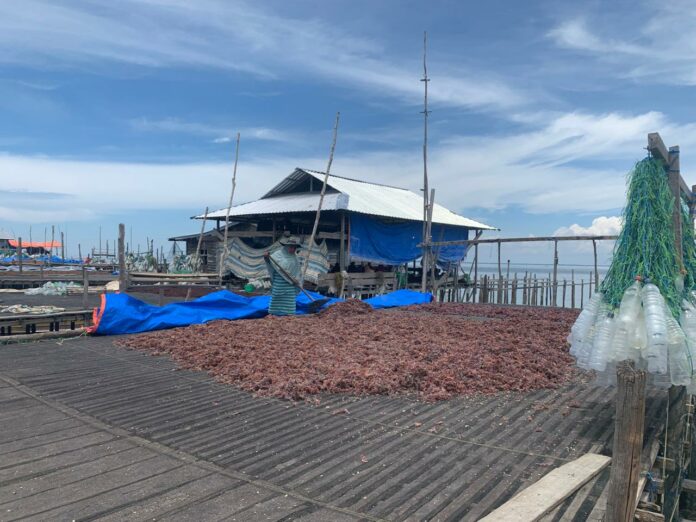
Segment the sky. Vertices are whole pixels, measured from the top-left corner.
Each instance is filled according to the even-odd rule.
[[[618,233],[625,196],[625,175],[644,156],[648,132],[660,132],[668,146],[680,144],[682,173],[688,184],[696,158],[696,41],[690,36],[696,21],[696,8],[690,0],[656,1],[573,2],[492,0],[485,2],[386,0],[319,1],[125,0],[109,3],[89,0],[7,0],[0,3],[0,228],[19,236],[43,239],[52,225],[67,235],[68,254],[97,245],[100,226],[104,241],[116,239],[118,223],[123,222],[135,248],[153,237],[157,245],[167,245],[167,237],[199,231],[200,224],[189,219],[192,215],[227,206],[237,131],[241,135],[235,203],[253,201],[297,167],[325,170],[336,111],[341,115],[332,174],[419,190],[422,184],[423,100],[423,31],[428,33],[429,119],[429,174],[437,202],[461,214],[502,229],[483,237],[506,237]],[[552,245],[505,246],[504,258],[517,262],[552,262]],[[560,263],[591,262],[591,245],[563,244]],[[612,245],[599,245],[604,263]]]

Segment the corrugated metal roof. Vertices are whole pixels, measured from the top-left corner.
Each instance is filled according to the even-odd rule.
[[[377,216],[416,221],[423,221],[423,198],[410,190],[330,175],[328,185],[339,193],[326,193],[321,210],[344,210]],[[307,169],[297,169],[259,200],[233,207],[230,216],[235,216],[298,212],[316,212],[320,193],[286,194],[282,192],[289,191],[309,175],[323,183],[325,174],[320,172]],[[433,210],[433,222],[465,227],[474,229],[495,230],[495,228],[459,215],[436,203]],[[226,208],[207,214],[210,219],[225,217]]]

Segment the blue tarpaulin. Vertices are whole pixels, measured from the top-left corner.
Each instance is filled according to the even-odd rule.
[[[350,220],[350,256],[371,262],[395,265],[412,261],[421,257],[422,249],[418,246],[422,241],[423,227],[422,222],[392,222],[371,216],[359,214],[352,214]],[[447,225],[432,224],[432,235],[433,241],[444,241],[465,240],[469,239],[469,230],[465,228]],[[465,257],[467,245],[452,245],[454,246],[439,247],[437,251],[439,262],[459,262]]]
[[[163,306],[151,305],[122,293],[104,294],[100,308],[95,311],[95,318],[91,333],[99,335],[112,335],[144,332],[205,323],[216,320],[230,320],[259,318],[267,315],[271,296],[260,296],[248,297],[222,290],[188,302],[173,303]],[[432,294],[406,290],[400,290],[386,295],[374,297],[364,301],[375,308],[387,308],[426,303],[432,300]],[[303,294],[297,296],[297,315],[307,314],[311,300]],[[332,298],[323,307],[327,307],[344,299]],[[320,294],[310,292],[314,299],[323,298]]]

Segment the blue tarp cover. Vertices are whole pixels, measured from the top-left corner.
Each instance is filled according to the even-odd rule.
[[[90,332],[99,335],[112,335],[144,332],[205,323],[216,320],[228,320],[260,318],[266,315],[270,301],[270,296],[260,296],[248,297],[222,290],[188,302],[173,303],[161,307],[149,304],[122,293],[103,294],[101,307],[95,311],[95,325]],[[388,294],[371,298],[364,301],[377,309],[426,303],[432,300],[432,294],[405,290],[400,290]],[[307,314],[311,299],[303,294],[297,296],[297,315]],[[327,307],[344,299],[332,298],[323,307]],[[309,292],[315,299],[324,297],[317,293]]]
[[[417,245],[422,242],[423,226],[421,222],[390,222],[376,217],[359,214],[352,214],[350,220],[350,255],[366,261],[396,265],[412,261],[421,257],[423,250]],[[432,224],[432,235],[433,241],[444,241],[467,240],[469,236],[469,230],[465,228],[446,225]],[[438,260],[442,262],[457,262],[462,260],[466,253],[467,245],[456,245],[438,248]]]

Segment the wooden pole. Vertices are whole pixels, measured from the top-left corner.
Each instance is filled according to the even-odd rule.
[[[125,261],[125,224],[119,224],[118,245],[118,253],[119,275],[119,291],[124,293],[127,289],[127,277]]]
[[[424,84],[424,109],[422,112],[424,116],[423,166],[423,238],[422,265],[423,271],[421,285],[421,291],[425,293],[427,284],[427,261],[429,244],[431,239],[428,235],[427,223],[428,211],[430,204],[428,200],[429,192],[427,161],[428,129],[428,118],[429,114],[428,107],[428,86],[429,80],[427,74],[427,32],[424,32],[423,49],[423,67],[424,75],[421,80]]]
[[[194,270],[197,272],[201,270],[202,263],[200,254],[201,250],[205,227],[206,222],[209,208],[205,207],[204,217],[202,221],[201,230],[199,236],[195,253],[194,263]]]
[[[595,292],[599,288],[599,284],[600,280],[599,281],[598,264],[597,249],[596,240],[592,240],[593,245],[594,261],[595,283]]]
[[[525,274],[523,279],[522,300],[522,304],[527,306],[528,302],[528,285],[527,287],[528,272],[525,272]]]
[[[64,233],[65,232],[61,231],[61,258],[65,263],[65,238]]]
[[[436,288],[435,275],[436,261],[432,247],[427,248],[427,256],[431,277],[431,290],[435,296]],[[434,205],[435,189],[431,189],[429,202],[427,224],[427,232],[429,240],[432,239],[432,217]]]
[[[228,238],[229,218],[233,202],[236,185],[236,178],[239,152],[240,134],[238,131],[236,141],[235,158],[233,170],[232,182],[232,186],[225,219],[225,227],[222,254],[219,263],[219,284],[222,285],[222,282],[224,270],[224,262],[227,258],[229,249],[228,244]]]
[[[306,276],[314,243],[318,228],[322,206],[327,186],[334,155],[336,145],[338,128],[340,117],[340,112],[337,112],[333,133],[333,137],[326,171],[324,177],[316,214],[312,230],[307,248],[306,261],[303,268],[302,277],[300,283],[304,286],[304,280]]]
[[[566,300],[566,295],[567,281],[564,277],[563,283],[562,298],[562,307],[565,308]]]
[[[618,363],[617,374],[616,418],[607,502],[606,520],[613,522],[633,522],[638,485],[640,478],[640,464],[644,430],[646,373],[641,370],[636,370],[633,362],[625,361]]]
[[[502,299],[502,286],[500,283],[502,279],[501,256],[501,244],[499,241],[497,244],[497,254],[498,274],[497,303],[501,303]]]
[[[23,272],[22,245],[22,238],[18,236],[17,253],[17,257],[19,268],[19,272],[21,273]]]
[[[574,274],[574,270],[571,270],[571,308],[575,308],[575,285]]]
[[[346,268],[345,249],[346,221],[345,216],[345,212],[341,212],[340,225],[340,235],[341,233],[339,248],[339,269],[342,274]]]
[[[478,285],[478,244],[475,244],[474,247],[475,252],[474,263],[474,280],[473,295],[472,302],[476,302],[477,291]]]
[[[89,302],[89,273],[84,265],[82,268],[82,280],[83,288],[82,303],[84,309],[88,308]]]
[[[554,248],[553,271],[553,279],[552,288],[553,286],[552,295],[552,304],[554,307],[557,306],[557,293],[558,283],[557,279],[558,263],[558,241],[554,240]]]
[[[51,230],[51,239],[50,250],[49,259],[52,265],[53,250],[55,245],[55,225],[52,225]]]
[[[510,281],[510,261],[509,258],[507,261],[506,276],[505,299],[505,303],[508,304],[510,303],[510,299],[508,295],[508,286],[507,286]]]

